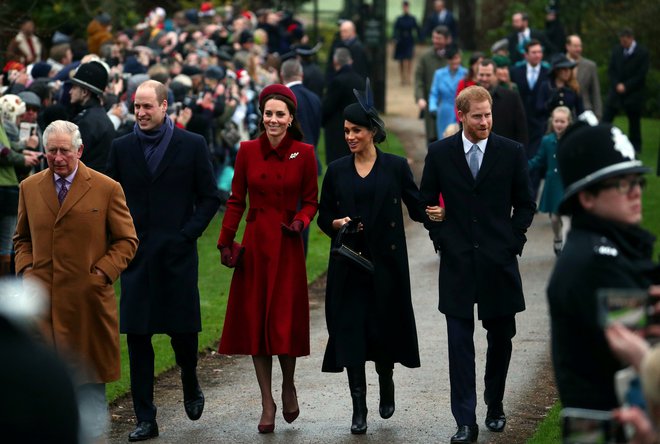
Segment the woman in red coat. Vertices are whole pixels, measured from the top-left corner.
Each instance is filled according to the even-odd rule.
[[[466,88],[477,84],[477,78],[478,68],[481,62],[484,58],[484,54],[477,51],[472,54],[469,59],[469,68],[464,78],[459,81],[456,92],[455,97],[457,97],[462,90]],[[456,107],[455,106],[456,122],[461,122],[458,116]]]
[[[260,434],[273,432],[276,407],[271,390],[272,356],[278,355],[283,377],[282,389],[283,417],[289,423],[297,418],[299,411],[294,381],[296,357],[308,355],[310,350],[309,327],[309,309],[305,261],[301,231],[309,225],[317,210],[317,169],[313,146],[302,143],[302,132],[295,114],[297,105],[296,97],[288,87],[278,84],[266,87],[259,96],[259,104],[263,117],[260,127],[262,132],[258,139],[241,143],[236,160],[231,196],[228,201],[218,243],[222,264],[235,269],[232,280],[224,326],[218,353],[252,355],[262,398],[262,413],[258,428]],[[241,247],[233,239],[249,200],[243,239],[244,254],[240,255]]]

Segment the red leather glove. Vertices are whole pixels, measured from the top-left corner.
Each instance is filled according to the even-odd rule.
[[[221,256],[221,264],[229,268],[233,268],[234,267],[231,263],[232,253],[231,248],[227,247],[228,246],[224,246],[220,248]]]
[[[245,249],[242,245],[234,241],[233,241],[231,247],[227,246],[218,246],[221,254],[221,263],[229,268],[233,268],[239,265],[242,259]]]
[[[298,220],[294,220],[291,224],[287,226],[286,224],[282,223],[281,226],[283,232],[288,235],[293,236],[300,235],[304,227],[304,225],[302,221]]]

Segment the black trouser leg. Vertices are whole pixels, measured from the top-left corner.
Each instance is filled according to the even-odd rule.
[[[618,112],[618,107],[613,104],[611,99],[607,98],[609,99],[606,102],[604,112],[603,111],[602,123],[612,123]]]
[[[175,355],[175,359],[181,370],[181,376],[184,398],[184,408],[188,417],[192,420],[196,420],[200,418],[203,412],[205,400],[199,384],[196,372],[197,363],[198,333],[170,333],[171,342]]]
[[[151,335],[147,335],[127,334],[127,341],[130,367],[131,387],[131,392],[136,416],[138,422],[155,420],[157,409],[153,402],[154,380],[154,353],[151,341]]]
[[[362,434],[366,433],[367,427],[367,423],[366,419],[367,415],[366,394],[366,380],[365,369],[364,364],[360,366],[348,367],[347,370],[349,385],[353,407],[353,412],[351,429],[351,433],[356,434]]]
[[[476,426],[476,386],[475,349],[473,340],[474,326],[474,320],[457,318],[450,316],[446,316],[448,341],[450,385],[451,391],[450,397],[452,413],[458,426]]]
[[[379,410],[380,416],[385,419],[391,418],[395,410],[395,387],[393,381],[393,363],[386,363],[376,362],[375,367],[379,377],[379,391],[380,395]]]
[[[198,353],[198,332],[192,333],[169,333],[171,343],[175,356],[175,361],[180,368],[184,394],[184,400],[188,400],[197,397],[197,390],[199,386],[196,373]]]
[[[198,332],[192,333],[169,333],[171,345],[175,355],[175,360],[178,366],[181,367],[182,371],[195,371],[196,369],[198,356]]]
[[[506,316],[493,319],[487,319],[482,321],[483,326],[487,331],[487,338],[488,346],[484,380],[485,384],[485,389],[484,398],[489,409],[499,413],[502,409],[502,403],[510,360],[512,352],[512,339],[516,333],[515,316]]]
[[[627,109],[626,112],[628,118],[629,126],[628,131],[629,139],[637,153],[641,153],[642,147],[641,122],[641,112],[637,109]]]

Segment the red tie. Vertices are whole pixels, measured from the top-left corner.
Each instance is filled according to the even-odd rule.
[[[26,38],[26,42],[29,47],[30,51],[29,60],[26,60],[26,64],[31,63],[37,60],[37,57],[31,37],[29,36],[25,36]]]

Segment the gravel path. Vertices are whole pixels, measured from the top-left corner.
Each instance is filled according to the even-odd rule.
[[[310,286],[311,310],[311,356],[299,360],[296,378],[301,414],[293,425],[285,424],[278,410],[275,434],[258,436],[256,428],[260,415],[260,399],[251,358],[207,355],[200,363],[200,378],[206,398],[205,412],[199,421],[192,422],[187,419],[183,410],[178,372],[170,372],[159,379],[156,390],[160,436],[155,442],[170,443],[342,443],[346,442],[413,443],[447,442],[456,429],[450,410],[446,332],[444,317],[437,309],[437,277],[439,261],[426,232],[420,224],[409,222],[406,228],[414,305],[417,323],[422,367],[416,370],[395,366],[396,413],[390,420],[382,420],[378,415],[378,393],[377,376],[372,366],[368,366],[368,433],[360,438],[350,434],[351,403],[345,374],[320,373],[322,356],[327,338],[323,309],[323,294],[325,282],[322,278]],[[524,443],[555,398],[551,370],[548,357],[549,328],[544,288],[554,261],[551,244],[552,234],[546,215],[537,215],[528,234],[529,239],[520,264],[528,310],[517,316],[517,329],[504,404],[509,420],[506,431],[501,434],[490,433],[483,425],[485,406],[480,396],[477,415],[480,426],[479,443]],[[391,76],[388,87],[388,113],[385,126],[404,142],[415,177],[419,180],[426,150],[421,120],[411,117],[416,116],[411,86],[399,86],[398,71],[390,69]],[[128,433],[134,428],[130,398],[117,401],[112,410],[113,416],[110,443],[126,442]],[[478,393],[482,394],[486,343],[485,331],[477,324],[475,339],[477,357]],[[274,395],[279,401],[281,375],[278,366],[274,364]]]

